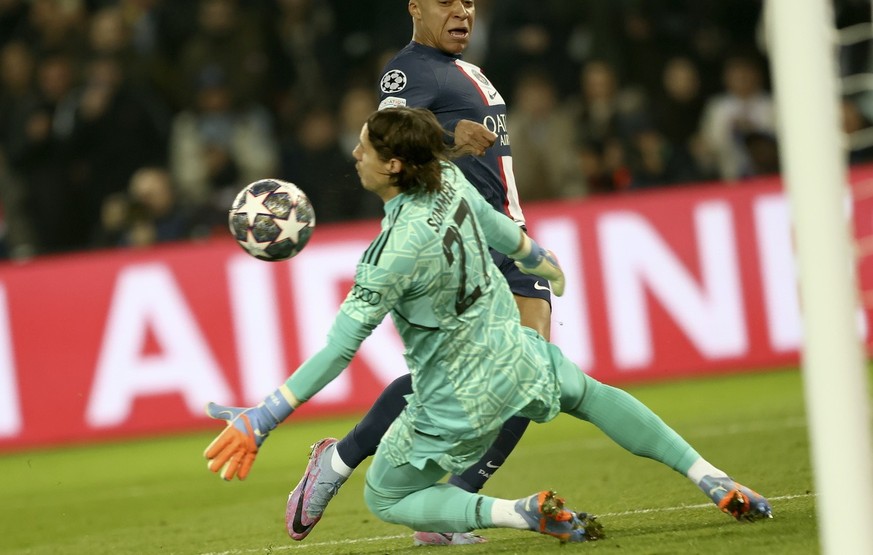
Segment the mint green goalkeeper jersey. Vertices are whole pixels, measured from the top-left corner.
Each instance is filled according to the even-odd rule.
[[[461,472],[478,459],[493,440],[505,420],[518,413],[537,421],[551,420],[559,411],[560,387],[550,360],[550,346],[532,330],[520,326],[518,308],[505,280],[492,261],[487,245],[508,255],[520,244],[520,229],[512,220],[492,208],[453,164],[444,165],[443,188],[439,193],[400,194],[386,203],[381,231],[359,260],[353,287],[344,301],[329,334],[327,346],[302,365],[286,383],[298,399],[307,400],[343,370],[363,341],[389,312],[406,347],[405,356],[412,377],[413,393],[407,397],[408,406],[382,440],[381,448],[390,461],[397,465],[408,462],[421,469],[431,459],[450,472]]]

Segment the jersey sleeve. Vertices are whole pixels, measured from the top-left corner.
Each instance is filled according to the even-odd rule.
[[[455,182],[455,186],[462,191],[477,219],[489,246],[501,253],[508,255],[517,251],[521,241],[523,231],[512,219],[496,210],[488,203],[477,189],[471,184],[457,167],[451,166],[446,170]]]
[[[409,273],[403,271],[410,266],[404,258],[385,252],[390,247],[390,233],[383,232],[365,253],[356,270],[355,282],[344,300],[329,332],[326,346],[304,362],[285,383],[298,400],[305,401],[309,399],[339,375],[348,365],[362,343],[382,321],[386,315],[398,302],[410,280]]]
[[[298,400],[305,402],[322,389],[340,374],[348,365],[363,341],[371,333],[374,326],[368,326],[352,319],[340,311],[337,315],[328,335],[327,344],[319,351],[304,362],[286,381],[286,385]]]
[[[439,86],[436,76],[430,66],[424,60],[419,60],[414,56],[404,56],[393,60],[385,66],[380,81],[380,100],[379,109],[402,106],[431,109],[439,94]]]
[[[463,118],[459,117],[446,116],[448,112],[436,105],[441,96],[442,80],[435,72],[433,66],[426,61],[413,55],[409,55],[396,58],[389,62],[384,69],[380,81],[380,102],[378,109],[398,107],[423,108],[443,114],[439,122],[448,133],[454,133],[457,123]]]

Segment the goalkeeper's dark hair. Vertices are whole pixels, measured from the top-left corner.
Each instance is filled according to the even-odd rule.
[[[429,110],[418,108],[396,107],[376,111],[367,119],[368,138],[381,159],[385,161],[395,158],[402,162],[402,167],[399,173],[393,176],[394,184],[403,192],[436,192],[442,189],[442,165],[448,161],[453,153],[453,149],[446,144],[444,131],[435,116]]]

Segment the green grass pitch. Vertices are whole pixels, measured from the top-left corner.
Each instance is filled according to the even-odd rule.
[[[718,511],[700,491],[681,476],[655,462],[626,453],[591,425],[563,415],[550,424],[532,425],[513,455],[482,493],[515,499],[545,488],[556,489],[572,508],[598,514],[609,537],[599,542],[559,546],[557,540],[518,530],[484,530],[487,544],[450,548],[452,553],[553,553],[678,554],[818,554],[815,500],[799,371],[779,371],[683,381],[627,388],[696,446],[697,450],[736,479],[771,498],[775,519],[752,524],[738,523]],[[297,544],[284,531],[284,507],[287,494],[304,469],[310,444],[323,436],[342,436],[355,422],[351,419],[294,422],[293,417],[271,435],[246,482],[225,483],[207,470],[201,453],[214,433],[0,455],[0,554],[267,554],[274,553],[331,554],[420,554],[443,548],[413,548],[408,529],[376,520],[362,503],[363,468],[353,475],[307,540]]]

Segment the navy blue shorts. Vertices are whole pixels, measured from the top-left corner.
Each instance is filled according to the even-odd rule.
[[[539,298],[545,300],[551,305],[551,292],[548,281],[542,278],[526,274],[520,271],[513,260],[507,256],[490,248],[492,258],[507,281],[513,294],[530,298]]]

